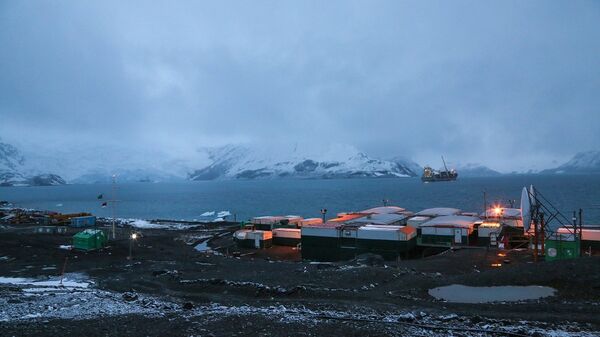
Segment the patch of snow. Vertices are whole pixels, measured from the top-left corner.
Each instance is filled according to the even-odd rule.
[[[201,252],[206,252],[211,250],[208,246],[208,241],[205,241],[199,244],[194,247],[195,250]]]
[[[133,219],[135,220],[129,222],[129,225],[136,228],[145,229],[147,229],[166,228],[166,226],[158,224],[154,224],[146,220],[138,219]]]
[[[46,287],[57,287],[80,288],[88,288],[92,282],[88,280],[86,281],[82,281],[83,276],[79,274],[67,274],[65,278],[56,277],[52,277],[46,280],[42,280],[29,278],[5,277],[0,277],[0,284],[7,284],[15,286],[23,286]]]

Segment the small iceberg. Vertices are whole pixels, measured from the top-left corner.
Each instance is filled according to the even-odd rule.
[[[215,215],[215,211],[208,211],[203,213],[199,216],[204,217],[208,217],[213,216]]]
[[[220,218],[224,218],[228,216],[231,216],[231,213],[228,211],[221,211],[217,213],[217,217]]]

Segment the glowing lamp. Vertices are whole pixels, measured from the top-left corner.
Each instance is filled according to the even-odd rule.
[[[496,216],[500,216],[502,212],[502,208],[497,206],[495,207],[494,208],[494,212]]]

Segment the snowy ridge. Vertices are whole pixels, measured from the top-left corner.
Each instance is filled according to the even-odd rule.
[[[456,165],[456,169],[459,174],[459,177],[486,177],[499,176],[503,174],[501,173],[481,164],[469,163],[462,165]]]
[[[204,149],[213,163],[192,173],[189,178],[193,180],[274,178],[342,178],[365,177],[409,177],[417,175],[410,167],[419,166],[409,161],[409,165],[398,161],[374,159],[352,147],[335,145],[325,149],[299,151],[297,145],[290,151],[273,151],[269,149],[263,149],[229,145],[221,148]]]
[[[572,159],[556,168],[551,169],[542,171],[541,173],[559,174],[562,173],[600,173],[600,151],[589,151],[585,152],[580,152],[574,155]]]
[[[27,163],[28,163],[22,153],[14,146],[10,144],[0,142],[0,186],[45,186],[65,184],[65,181],[59,175],[48,173],[43,166],[40,170],[33,170],[27,167]]]

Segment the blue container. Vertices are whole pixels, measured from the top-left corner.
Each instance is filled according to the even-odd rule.
[[[86,227],[95,226],[96,222],[96,216],[85,216],[81,217],[77,217],[71,218],[71,227]]]

